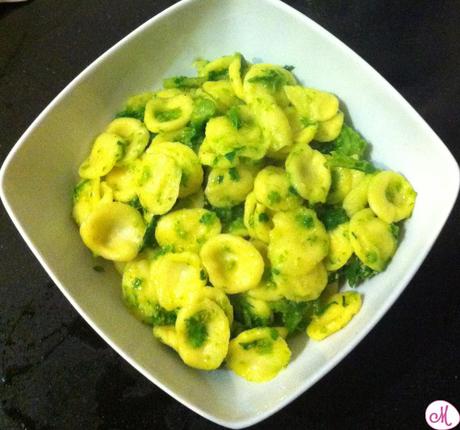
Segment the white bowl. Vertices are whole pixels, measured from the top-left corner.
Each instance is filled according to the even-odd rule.
[[[328,32],[297,11],[277,0],[206,0],[184,0],[144,24],[100,57],[65,88],[34,122],[11,151],[1,170],[1,197],[10,216],[27,243],[61,291],[92,327],[123,357],[150,380],[188,407],[214,422],[233,428],[249,426],[269,416],[301,394],[344,358],[381,318],[401,293],[425,258],[450,213],[458,192],[459,172],[457,164],[445,146],[425,122],[382,77],[358,56]],[[141,324],[128,313],[120,299],[120,280],[109,264],[104,274],[94,272],[92,257],[81,241],[76,227],[71,218],[71,192],[75,182],[77,167],[88,152],[92,138],[104,128],[127,96],[159,86],[165,76],[192,73],[190,64],[197,57],[212,58],[240,50],[249,60],[296,65],[295,72],[304,84],[334,92],[343,100],[354,125],[372,144],[372,158],[379,163],[401,172],[408,177],[418,193],[414,215],[405,225],[404,239],[393,261],[386,271],[359,287],[366,297],[362,310],[345,329],[320,343],[306,342],[306,336],[299,336],[292,341],[293,358],[287,369],[269,384],[251,384],[224,369],[208,373],[187,368],[175,354],[154,340],[148,327]]]

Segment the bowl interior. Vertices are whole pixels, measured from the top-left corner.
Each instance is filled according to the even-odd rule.
[[[433,132],[393,88],[361,59],[323,29],[284,4],[274,0],[245,1],[186,0],[149,21],[101,57],[64,90],[37,120],[21,139],[3,167],[2,197],[10,214],[29,245],[66,296],[101,336],[142,373],[175,397],[199,413],[219,423],[236,428],[254,423],[280,408],[319,379],[354,347],[381,317],[402,291],[422,262],[447,218],[458,192],[458,167],[449,152]],[[92,140],[112,118],[127,96],[160,86],[162,78],[172,75],[192,74],[191,62],[197,57],[212,58],[238,51],[251,61],[296,65],[295,73],[304,85],[327,90],[338,95],[354,125],[372,145],[372,159],[380,164],[401,172],[411,181],[418,194],[414,215],[406,224],[403,241],[388,270],[360,287],[365,296],[363,309],[344,330],[320,343],[307,342],[304,335],[292,340],[293,361],[272,383],[250,384],[223,369],[209,373],[188,369],[174,353],[153,340],[150,330],[132,317],[121,303],[120,278],[108,263],[104,274],[93,271],[94,260],[82,243],[71,217],[71,196],[79,164],[88,153]]]

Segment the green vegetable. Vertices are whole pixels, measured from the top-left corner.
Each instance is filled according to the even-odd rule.
[[[210,81],[227,80],[228,78],[228,69],[220,69],[222,70],[218,70],[210,71],[208,74],[208,80]]]
[[[259,222],[265,223],[269,222],[269,215],[267,213],[263,212],[261,212],[258,217]]]
[[[276,91],[281,90],[282,86],[286,84],[286,80],[284,76],[276,70],[270,69],[263,74],[249,79],[247,82],[260,84],[272,91]]]
[[[296,217],[296,221],[303,227],[309,229],[313,227],[314,225],[314,221],[312,217],[308,215],[302,214],[298,214]]]
[[[392,223],[391,225],[390,223],[390,231],[393,236],[396,240],[398,240],[400,235],[400,227],[396,224]]]
[[[208,212],[204,214],[203,214],[200,219],[199,222],[205,225],[209,225],[214,224],[217,218],[216,214],[212,212]]]
[[[198,88],[207,80],[203,77],[197,77],[177,76],[174,77],[168,78],[163,80],[163,84],[164,88],[168,89],[175,88],[183,89],[192,88]]]
[[[305,330],[311,318],[317,307],[317,301],[303,302],[296,302],[286,299],[282,299],[275,302],[271,302],[270,305],[275,314],[275,323],[280,323],[287,328],[289,333],[292,333]]]
[[[333,230],[339,225],[345,223],[349,221],[349,217],[347,215],[345,210],[341,207],[335,207],[329,206],[323,205],[325,206],[318,206],[317,211],[317,215],[320,220],[324,225],[327,230]]]
[[[141,204],[138,197],[137,196],[128,202],[126,203],[131,206],[137,210],[142,214],[144,213],[144,209]]]
[[[270,319],[257,314],[252,304],[248,301],[246,296],[242,294],[236,294],[238,295],[229,296],[234,310],[234,318],[237,325],[238,330],[241,331],[252,328],[257,327],[263,327],[267,326],[271,323]]]
[[[154,311],[151,317],[149,322],[154,326],[174,325],[176,321],[177,313],[176,311],[167,311],[157,303],[154,308]]]
[[[231,180],[236,182],[240,180],[240,176],[238,170],[234,167],[233,167],[229,169],[229,175],[231,179]]]
[[[374,165],[370,162],[365,160],[359,160],[352,157],[340,153],[332,152],[330,157],[327,161],[327,164],[330,168],[339,167],[357,170],[362,171],[366,173],[372,173],[377,170]]]
[[[155,231],[158,220],[158,217],[154,216],[153,216],[146,228],[143,239],[143,242],[141,246],[141,251],[148,247],[152,248],[158,245],[157,244],[155,237]]]
[[[236,150],[232,150],[234,151],[229,152],[224,155],[225,157],[228,161],[232,162],[234,161],[238,151]]]
[[[258,354],[269,354],[272,352],[273,346],[273,339],[264,338],[262,339],[258,339],[251,342],[240,342],[239,345],[245,350],[256,349]]]
[[[347,281],[351,287],[356,287],[364,281],[372,277],[378,273],[372,269],[362,263],[356,256],[352,256],[349,261],[339,272],[339,277]]]
[[[197,132],[201,131],[204,127],[205,123],[216,114],[217,110],[217,106],[211,99],[203,97],[199,97],[194,100],[194,106],[190,121],[192,126]]]
[[[163,111],[157,112],[155,114],[156,119],[161,122],[165,122],[174,120],[180,117],[181,115],[181,109],[177,108],[176,109],[172,109],[167,111]]]
[[[83,179],[76,185],[73,191],[73,192],[72,196],[74,204],[80,197],[80,195],[82,191],[89,182],[91,180],[87,179]]]
[[[279,193],[276,191],[270,191],[267,197],[268,197],[269,202],[272,204],[276,204],[280,202],[281,201],[281,197]]]
[[[283,68],[291,72],[295,69],[295,66],[291,65],[284,65]]]
[[[227,112],[227,116],[230,120],[232,124],[235,129],[239,129],[241,126],[241,119],[239,115],[238,107],[236,106],[232,106]]]
[[[218,208],[210,206],[209,209],[213,211],[217,215],[221,222],[223,232],[228,232],[229,229],[232,223],[239,219],[243,219],[244,209],[244,204],[240,204],[232,207],[222,208]]]
[[[328,165],[330,167],[341,167],[358,170],[368,173],[376,172],[376,168],[368,161],[362,159],[365,155],[368,145],[366,141],[362,138],[360,134],[351,127],[347,125],[343,125],[342,129],[338,137],[334,141],[327,143],[316,143],[313,147],[322,153],[329,154]]]
[[[208,336],[208,332],[206,326],[206,322],[208,318],[208,311],[201,311],[186,320],[186,325],[187,341],[191,344],[193,348],[198,348],[202,346],[206,340]]]
[[[136,109],[130,108],[126,108],[115,115],[115,118],[128,117],[137,119],[141,121],[143,121],[144,117],[145,105],[144,107]]]

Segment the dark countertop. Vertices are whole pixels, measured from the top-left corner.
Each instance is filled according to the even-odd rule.
[[[155,428],[201,430],[219,428],[195,414],[158,389],[112,351],[82,319],[53,284],[20,237],[2,207],[0,209],[0,430],[87,429],[134,429]],[[427,429],[424,419],[425,407],[435,399],[445,399],[460,408],[460,312],[459,227],[460,207],[458,202],[447,224],[428,257],[404,293],[383,319],[347,358],[317,384],[280,412],[255,428],[261,429],[282,428],[301,429]],[[409,101],[460,160],[458,104],[460,96],[460,8],[457,0],[407,0],[403,2],[372,0],[291,0],[287,2],[318,22],[346,43],[381,73]],[[32,121],[59,92],[82,70],[109,47],[149,18],[175,2],[143,0],[35,0],[20,5],[0,4],[0,162]]]

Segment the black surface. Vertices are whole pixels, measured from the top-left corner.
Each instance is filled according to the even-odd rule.
[[[218,427],[188,410],[145,379],[108,347],[79,316],[50,280],[24,243],[1,207],[0,214],[0,429],[142,429],[146,428],[187,429],[213,429]],[[322,380],[282,411],[259,425],[257,429],[281,428],[302,429],[424,429],[424,409],[434,399],[446,399],[460,408],[459,372],[460,363],[459,224],[460,209],[458,203],[434,248],[413,280],[386,316],[357,348]],[[290,0],[289,3],[315,20],[350,46],[394,85],[436,131],[458,160],[460,156],[458,103],[460,98],[460,2],[439,0],[389,1]],[[71,79],[114,43],[149,18],[174,2],[143,0],[36,0],[20,5],[0,5],[0,162],[28,125]]]

